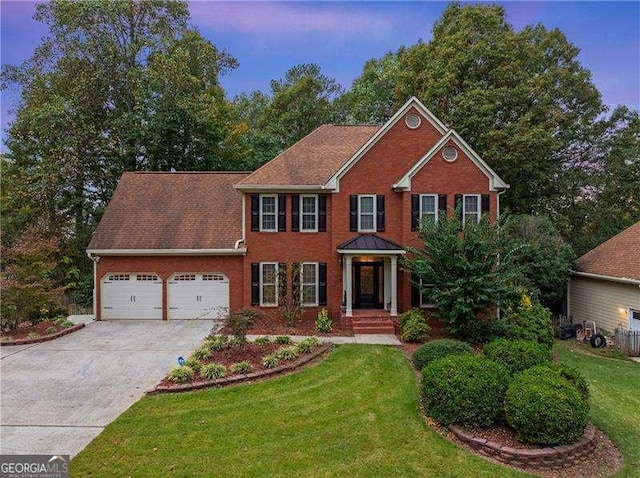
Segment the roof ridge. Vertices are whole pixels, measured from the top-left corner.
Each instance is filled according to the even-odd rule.
[[[165,174],[169,175],[184,174],[249,174],[253,171],[126,171],[122,174]]]

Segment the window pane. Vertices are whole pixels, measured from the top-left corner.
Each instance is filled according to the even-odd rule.
[[[478,196],[473,195],[473,196],[464,196],[465,206],[465,223],[474,221],[477,222],[479,221],[478,202]]]
[[[361,215],[360,229],[365,230],[370,230],[374,229],[374,217],[372,214],[364,215],[365,214]]]
[[[263,304],[275,304],[276,302],[276,297],[275,292],[276,290],[275,285],[264,285],[263,288]]]
[[[360,200],[360,212],[364,214],[369,213],[369,214],[373,213],[373,197],[361,197]]]
[[[302,275],[302,280],[303,284],[315,284],[316,272],[316,264],[303,264]]]
[[[435,213],[435,197],[431,195],[426,195],[428,196],[422,196],[422,210],[423,214],[434,213]]]
[[[273,197],[262,197],[262,212],[265,213],[275,213],[275,198]]]
[[[315,214],[316,206],[316,198],[314,197],[303,197],[302,199],[302,203],[303,213],[311,213]]]
[[[276,270],[275,264],[263,264],[263,283],[266,284],[275,284],[275,268]]]
[[[302,304],[316,304],[316,285],[303,285],[302,290]]]
[[[275,229],[275,215],[269,215],[271,216],[263,215],[262,220],[262,229],[265,230],[271,230]]]

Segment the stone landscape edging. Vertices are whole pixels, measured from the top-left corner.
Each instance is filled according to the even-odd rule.
[[[46,335],[33,338],[28,338],[12,340],[0,341],[0,345],[5,346],[22,345],[26,345],[44,342],[52,340],[69,334],[80,329],[84,328],[86,324],[81,323],[64,329],[53,334]]]
[[[235,375],[230,377],[204,381],[188,384],[164,385],[159,385],[145,393],[148,395],[167,393],[173,393],[189,391],[212,387],[221,387],[252,380],[264,378],[295,370],[323,354],[333,346],[329,343],[318,345],[318,349],[296,361],[288,364],[265,370],[245,374]]]
[[[573,444],[533,449],[519,449],[493,442],[476,436],[471,432],[457,426],[452,426],[448,428],[458,438],[480,454],[505,464],[517,467],[532,467],[544,469],[559,469],[573,464],[590,454],[595,447],[595,428],[592,424],[588,424],[581,438]]]

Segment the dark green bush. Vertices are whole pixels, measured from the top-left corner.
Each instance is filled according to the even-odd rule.
[[[575,386],[561,376],[559,371],[546,366],[536,366],[517,375],[508,388],[505,400],[505,415],[507,422],[515,431],[519,439],[529,443],[549,446],[573,443],[581,437],[587,422],[588,414],[588,403]]]
[[[573,385],[583,397],[587,401],[589,397],[589,388],[586,380],[582,374],[576,369],[562,363],[554,364],[554,369],[558,371],[559,374]]]
[[[548,363],[550,365],[552,358],[551,351],[543,345],[536,342],[525,340],[517,340],[499,339],[485,345],[483,350],[486,357],[500,363],[506,367],[510,374],[514,374],[522,371],[534,366]]]
[[[504,320],[492,317],[487,320],[479,320],[469,325],[470,335],[474,342],[484,344],[502,338],[513,338],[514,334],[512,325],[507,323]]]
[[[422,398],[426,413],[443,425],[458,424],[470,428],[492,426],[501,415],[503,402],[508,383],[508,374],[502,365],[482,357],[468,353],[461,355],[452,355],[436,360],[423,369],[422,390]]]
[[[416,342],[425,340],[427,337],[430,329],[425,318],[419,309],[412,309],[400,315],[399,322],[402,339],[408,342]]]
[[[452,339],[439,339],[427,343],[423,345],[414,352],[412,359],[415,366],[418,370],[421,370],[433,361],[449,355],[458,355],[466,353],[471,353],[472,349],[468,343]]]
[[[551,311],[538,303],[531,304],[530,300],[525,301],[523,298],[523,303],[519,306],[515,312],[505,314],[505,321],[510,327],[510,338],[529,340],[539,342],[551,350],[554,340],[554,334]]]

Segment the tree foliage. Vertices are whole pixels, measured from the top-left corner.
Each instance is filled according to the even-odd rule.
[[[437,316],[448,328],[453,335],[460,338],[468,338],[473,336],[478,320],[491,317],[497,304],[511,299],[516,293],[516,287],[520,274],[517,258],[522,246],[513,242],[500,228],[498,224],[491,224],[486,216],[478,223],[467,223],[461,233],[461,221],[456,217],[440,217],[438,222],[426,221],[421,225],[420,236],[424,245],[422,249],[411,249],[412,257],[404,261],[404,266],[412,272],[424,284],[432,285],[431,300],[437,308]],[[414,286],[421,287],[420,282],[415,282]]]
[[[242,144],[236,139],[244,133],[234,122],[218,78],[238,65],[235,59],[217,48],[188,26],[189,14],[186,2],[157,0],[141,2],[96,0],[88,2],[56,1],[37,4],[34,18],[48,26],[49,33],[24,65],[4,67],[2,73],[3,87],[21,86],[21,98],[16,107],[16,116],[8,131],[6,142],[8,153],[3,160],[2,223],[4,244],[12,244],[29,223],[45,221],[49,230],[59,238],[63,250],[87,274],[91,266],[82,253],[102,212],[123,172],[149,169],[170,170],[244,169]]]

